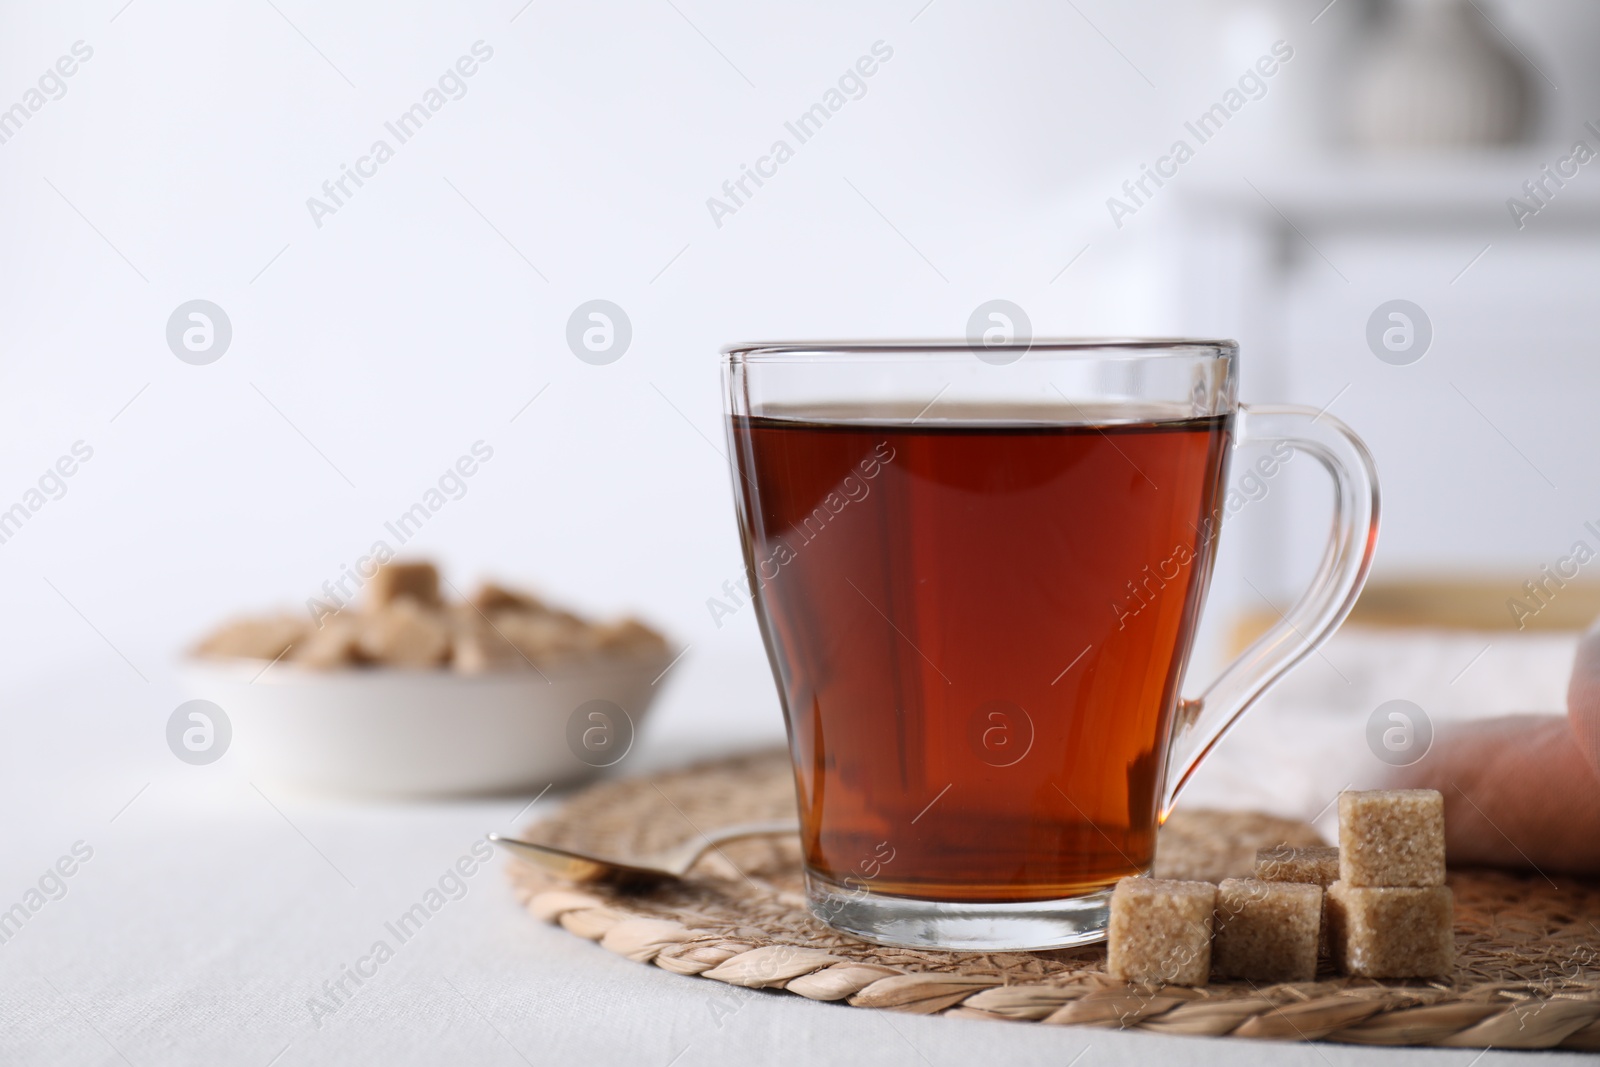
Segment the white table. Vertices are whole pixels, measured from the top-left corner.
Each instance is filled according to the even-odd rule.
[[[160,729],[178,696],[153,685],[135,700],[112,664],[103,672],[40,678],[11,687],[10,732],[0,758],[0,806],[7,826],[0,858],[0,909],[10,906],[80,839],[94,852],[65,882],[66,895],[45,903],[0,949],[0,1064],[238,1064],[635,1063],[663,1067],[671,1063],[1022,1064],[1224,1063],[1241,1058],[1322,1067],[1375,1060],[1455,1067],[1513,1061],[1512,1055],[1430,1050],[1372,1050],[1332,1045],[1268,1045],[885,1014],[742,990],[633,963],[526,915],[514,902],[496,857],[403,944],[386,929],[487,831],[511,828],[528,797],[393,806],[319,800],[249,783],[224,760],[206,769],[179,764],[164,747]],[[628,769],[636,773],[711,751],[775,742],[782,737],[764,664],[705,661],[686,669],[645,731]],[[324,990],[381,938],[395,949],[340,1005]],[[313,996],[336,1008],[314,1020]],[[1540,1062],[1579,1062],[1577,1055],[1553,1055]]]

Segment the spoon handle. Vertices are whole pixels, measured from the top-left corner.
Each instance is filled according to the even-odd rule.
[[[580,883],[640,883],[682,877],[705,852],[732,841],[745,838],[798,832],[798,825],[793,818],[736,824],[714,829],[658,854],[626,861],[603,858],[551,845],[534,843],[494,834],[487,835],[489,840],[522,859],[570,881]]]
[[[696,830],[697,836],[676,847],[663,851],[652,864],[681,875],[687,873],[704,853],[732,841],[761,836],[772,836],[797,833],[799,828],[796,819],[789,818],[733,824],[703,832]]]

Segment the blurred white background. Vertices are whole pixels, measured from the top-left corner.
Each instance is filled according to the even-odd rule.
[[[1480,5],[1523,60],[1537,106],[1524,144],[1393,161],[1352,154],[1340,118],[1380,10],[1359,0],[1144,2],[737,5],[713,0],[567,5],[532,2],[318,6],[292,0],[104,2],[0,7],[0,107],[18,101],[80,40],[93,54],[0,143],[0,312],[6,327],[0,375],[0,508],[18,501],[79,440],[94,456],[0,548],[8,684],[19,694],[49,693],[66,672],[105,677],[123,710],[77,708],[62,729],[101,731],[114,716],[125,744],[158,755],[178,650],[223,614],[275,604],[296,608],[365,552],[477,440],[494,457],[405,549],[442,558],[459,586],[487,573],[531,583],[584,611],[637,611],[692,647],[673,682],[680,703],[707,677],[747,672],[752,717],[775,712],[750,612],[714,624],[705,602],[741,571],[719,420],[718,346],[744,337],[958,335],[976,304],[1000,296],[1024,306],[1038,335],[1221,334],[1242,339],[1246,398],[1334,406],[1377,450],[1389,504],[1378,574],[1477,568],[1530,577],[1600,516],[1589,452],[1595,377],[1587,307],[1600,264],[1593,236],[1600,177],[1586,170],[1520,233],[1503,203],[1600,116],[1599,15],[1578,0]],[[1240,574],[1285,606],[1307,566],[1288,545],[1321,541],[1314,471],[1301,489],[1277,493],[1239,518],[1215,586],[1213,644],[1235,608],[1258,609]],[[1280,41],[1295,55],[1148,204],[1115,226],[1106,203]],[[720,227],[706,206],[879,41],[893,53],[847,104]],[[1432,316],[1433,349],[1413,367],[1382,364],[1364,342],[1371,311],[1394,297],[1414,300]],[[632,347],[606,367],[581,363],[564,343],[568,314],[594,297],[616,301],[632,320]],[[173,309],[197,297],[222,306],[234,332],[224,357],[204,367],[178,361],[164,338]],[[407,144],[385,130],[480,40],[493,54]],[[396,154],[318,226],[306,203],[382,137]]]

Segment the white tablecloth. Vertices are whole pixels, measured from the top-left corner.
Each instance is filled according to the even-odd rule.
[[[0,910],[19,902],[44,878],[51,894],[0,946],[0,1062],[11,1064],[239,1064],[634,1063],[657,1067],[706,1063],[955,1064],[1144,1064],[1157,1057],[1173,1062],[1222,1063],[1245,1057],[1317,1067],[1380,1059],[1461,1067],[1513,1060],[1510,1054],[1317,1046],[1265,1045],[868,1012],[686,978],[626,960],[528,916],[515,905],[497,858],[468,877],[403,943],[388,929],[490,830],[510,829],[529,798],[393,805],[321,800],[252,784],[223,761],[200,769],[178,763],[164,747],[162,726],[180,695],[153,684],[138,698],[110,671],[39,678],[11,689],[10,730],[0,754],[0,806],[6,827],[0,854]],[[701,661],[686,668],[645,730],[628,769],[635,773],[713,751],[777,742],[782,736],[764,663]],[[58,883],[46,875],[77,843],[92,855]],[[370,955],[380,939],[394,951],[380,963]],[[344,970],[358,966],[369,975],[358,984]],[[329,992],[342,979],[349,996]],[[1540,1062],[1579,1062],[1558,1054]]]

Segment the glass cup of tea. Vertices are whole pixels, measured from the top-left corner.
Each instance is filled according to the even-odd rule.
[[[1379,508],[1375,469],[1365,445],[1334,417],[1307,409],[1238,404],[1236,343],[1204,340],[1071,340],[978,346],[960,341],[742,344],[723,350],[729,443],[746,571],[788,727],[809,904],[831,926],[879,943],[976,951],[1067,947],[1103,939],[1111,890],[1119,879],[1150,872],[1159,828],[1202,758],[1260,695],[1331,635],[1350,610],[1373,561]],[[1312,457],[1333,476],[1335,506],[1327,547],[1310,589],[1288,613],[1195,698],[1180,695],[1221,527],[1230,453],[1249,441]]]

